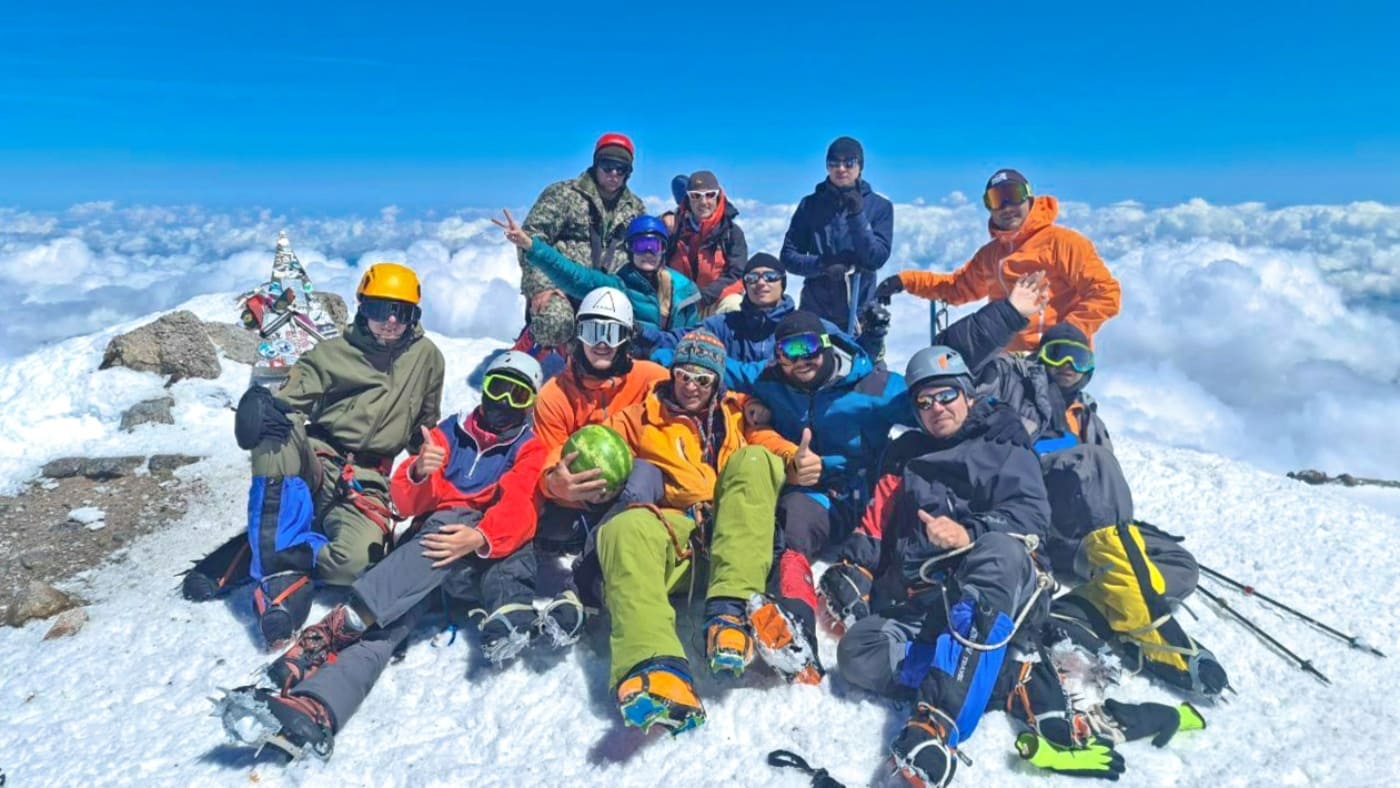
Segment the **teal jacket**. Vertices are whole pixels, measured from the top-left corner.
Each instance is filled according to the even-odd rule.
[[[699,325],[701,292],[694,282],[679,272],[663,266],[661,270],[669,275],[672,285],[669,320],[662,324],[657,291],[648,278],[629,261],[615,275],[583,265],[571,259],[537,236],[526,254],[526,261],[547,275],[559,289],[574,300],[582,299],[588,292],[601,287],[613,287],[624,291],[633,307],[637,327],[650,327],[663,331],[687,328]]]

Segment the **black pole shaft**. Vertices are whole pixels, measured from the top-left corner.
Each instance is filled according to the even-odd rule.
[[[1246,595],[1256,597],[1262,601],[1293,615],[1326,633],[1346,643],[1353,648],[1366,651],[1380,657],[1387,657],[1380,650],[1363,642],[1359,637],[1346,634],[1269,596],[1257,591],[1254,587],[1241,582],[1207,566],[1199,565],[1200,571],[1213,578],[1238,589]]]
[[[1286,647],[1249,619],[1244,616],[1229,605],[1218,595],[1199,586],[1197,590],[1251,631],[1287,657],[1298,667],[1316,677],[1323,683],[1330,686],[1330,680],[1314,666],[1310,660],[1305,660]]]

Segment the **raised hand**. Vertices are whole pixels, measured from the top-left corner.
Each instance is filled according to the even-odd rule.
[[[411,469],[414,479],[421,482],[433,473],[442,468],[446,459],[446,449],[432,441],[431,431],[425,426],[420,426],[423,439],[422,445]]]
[[[506,238],[522,250],[528,250],[534,241],[529,234],[516,224],[508,209],[503,209],[505,221],[494,218],[490,220],[503,229]]]
[[[1048,303],[1050,296],[1049,282],[1046,273],[1042,270],[1019,278],[1008,296],[1008,301],[1022,316],[1027,318],[1039,311]]]
[[[811,437],[811,428],[804,428],[797,452],[790,462],[786,475],[788,483],[797,486],[814,486],[819,482],[822,471],[822,458],[810,448]]]

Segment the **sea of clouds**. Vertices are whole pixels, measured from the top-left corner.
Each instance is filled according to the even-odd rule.
[[[1100,367],[1091,386],[1112,432],[1242,458],[1274,472],[1304,467],[1390,478],[1400,476],[1400,207],[1369,203],[1271,208],[1258,204],[1219,206],[1195,201],[1151,210],[1133,202],[1098,207],[1062,202],[1060,222],[1088,235],[1123,286],[1123,311],[1097,335]],[[265,211],[215,211],[193,206],[157,207],[91,203],[52,213],[0,208],[0,283],[7,296],[6,320],[0,322],[0,365],[45,345],[176,305],[197,294],[243,290],[266,278],[277,233],[285,229],[318,288],[350,296],[363,264],[384,259],[403,261],[420,272],[425,282],[425,324],[448,335],[512,339],[523,311],[515,254],[483,209],[408,215],[390,206],[371,216],[328,217],[283,215]],[[938,204],[896,204],[895,249],[885,273],[908,267],[950,271],[987,239],[984,210],[956,192]],[[738,201],[750,251],[778,252],[793,206]],[[903,295],[896,299],[890,358],[896,368],[927,339],[927,302]]]

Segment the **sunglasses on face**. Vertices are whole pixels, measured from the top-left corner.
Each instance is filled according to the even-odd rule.
[[[378,322],[385,322],[394,317],[401,324],[408,324],[416,318],[418,311],[418,307],[410,303],[391,299],[373,298],[363,298],[359,305],[359,311],[366,319]]]
[[[769,283],[777,283],[783,278],[783,274],[777,271],[769,270],[753,271],[743,275],[743,280],[745,284],[752,285],[761,281]]]
[[[1031,189],[1029,184],[1014,182],[1004,182],[993,186],[984,193],[984,204],[990,211],[996,211],[1008,205],[1018,205],[1023,203],[1031,197]]]
[[[717,380],[717,375],[709,372],[693,372],[680,367],[678,367],[672,370],[673,376],[678,383],[696,386],[703,389],[709,388],[715,384]]]
[[[614,159],[605,158],[598,161],[597,166],[601,172],[612,174],[621,174],[626,175],[631,173],[631,165],[625,162]]]
[[[653,236],[641,236],[633,239],[630,243],[630,249],[633,254],[638,255],[643,255],[660,254],[663,250],[665,246],[665,242],[660,238]]]
[[[486,376],[483,385],[483,395],[488,399],[495,402],[504,401],[512,408],[519,410],[527,409],[533,405],[537,394],[531,387],[519,380],[504,374],[495,373]]]
[[[717,190],[697,190],[686,192],[691,199],[699,199],[712,200],[717,198],[719,191]]]
[[[787,337],[777,343],[777,353],[790,361],[799,362],[814,358],[822,353],[824,349],[831,346],[829,334],[805,333]]]
[[[577,336],[586,345],[604,344],[615,349],[630,339],[631,333],[630,327],[616,321],[585,319],[578,322]]]
[[[829,169],[845,168],[850,169],[855,168],[859,163],[859,159],[854,157],[845,157],[843,158],[832,158],[827,160],[826,164]]]
[[[919,395],[914,402],[916,408],[920,411],[927,411],[937,404],[945,407],[957,400],[962,392],[956,388],[947,388],[936,391]]]
[[[1038,359],[1045,364],[1054,367],[1061,367],[1067,364],[1071,365],[1076,372],[1087,373],[1094,369],[1094,354],[1091,348],[1084,344],[1073,340],[1063,339],[1057,339],[1046,343],[1037,354]]]

